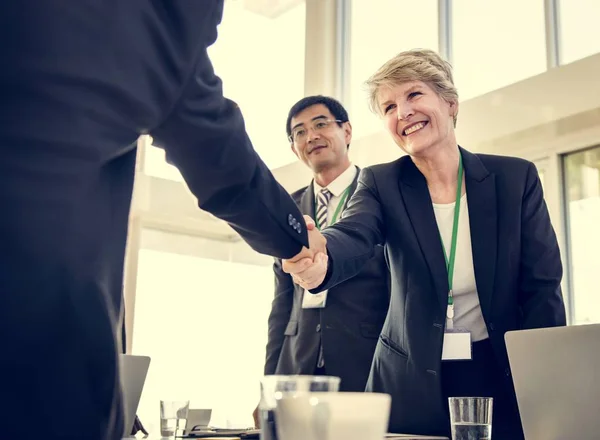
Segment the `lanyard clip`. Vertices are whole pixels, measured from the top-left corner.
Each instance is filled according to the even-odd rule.
[[[447,330],[452,330],[453,328],[454,307],[453,305],[448,305],[447,310],[446,329]]]
[[[453,320],[454,316],[454,305],[448,305],[447,310],[447,317],[449,320]]]
[[[448,301],[447,310],[446,317],[447,315],[446,324],[446,329],[451,330],[453,329],[454,307],[454,304],[453,293],[451,289],[448,294]]]
[[[454,317],[454,306],[453,291],[449,290],[448,294],[447,311],[447,318],[451,321]]]

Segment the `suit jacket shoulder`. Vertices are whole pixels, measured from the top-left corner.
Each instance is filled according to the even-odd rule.
[[[530,161],[516,157],[485,154],[477,154],[465,153],[469,155],[470,168],[465,167],[466,176],[471,178],[478,182],[482,182],[489,175],[493,175],[495,179],[496,188],[500,203],[510,206],[514,203],[523,203],[518,201],[523,199],[525,195],[537,187],[543,192],[537,170],[534,164]]]
[[[511,156],[505,156],[486,154],[478,154],[480,153],[474,155],[480,159],[484,166],[492,173],[499,174],[506,173],[507,171],[518,174],[521,173],[526,173],[529,168],[534,165],[532,162],[525,159]]]

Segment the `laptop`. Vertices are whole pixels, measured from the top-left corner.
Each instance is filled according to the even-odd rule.
[[[600,437],[600,419],[597,408],[600,403],[600,324],[598,324],[506,332],[505,339],[524,433],[527,440],[591,439]]]
[[[121,354],[119,358],[122,389],[124,413],[124,432],[122,436],[125,438],[130,437],[142,392],[149,367],[150,362],[150,358],[146,356],[127,355]]]

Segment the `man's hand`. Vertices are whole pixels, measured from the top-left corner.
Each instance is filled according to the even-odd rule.
[[[326,239],[320,232],[316,226],[314,221],[309,215],[304,215],[309,241],[309,248],[303,247],[300,253],[286,261],[294,262],[294,263],[306,258],[312,261],[317,253],[320,252],[326,254]]]
[[[294,281],[305,289],[312,289],[319,286],[323,281],[326,275],[328,258],[326,248],[326,239],[320,232],[311,217],[304,215],[309,237],[309,249],[303,248],[301,252],[291,259],[282,261],[282,268],[284,272],[291,274]]]

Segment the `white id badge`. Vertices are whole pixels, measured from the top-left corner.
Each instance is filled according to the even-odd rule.
[[[303,297],[302,306],[303,309],[320,308],[325,308],[327,296],[327,290],[319,293],[315,294],[310,293],[309,291],[305,289]]]
[[[453,330],[449,331],[447,330],[444,334],[442,356],[442,361],[459,360],[472,360],[472,348],[471,333],[465,330]]]

